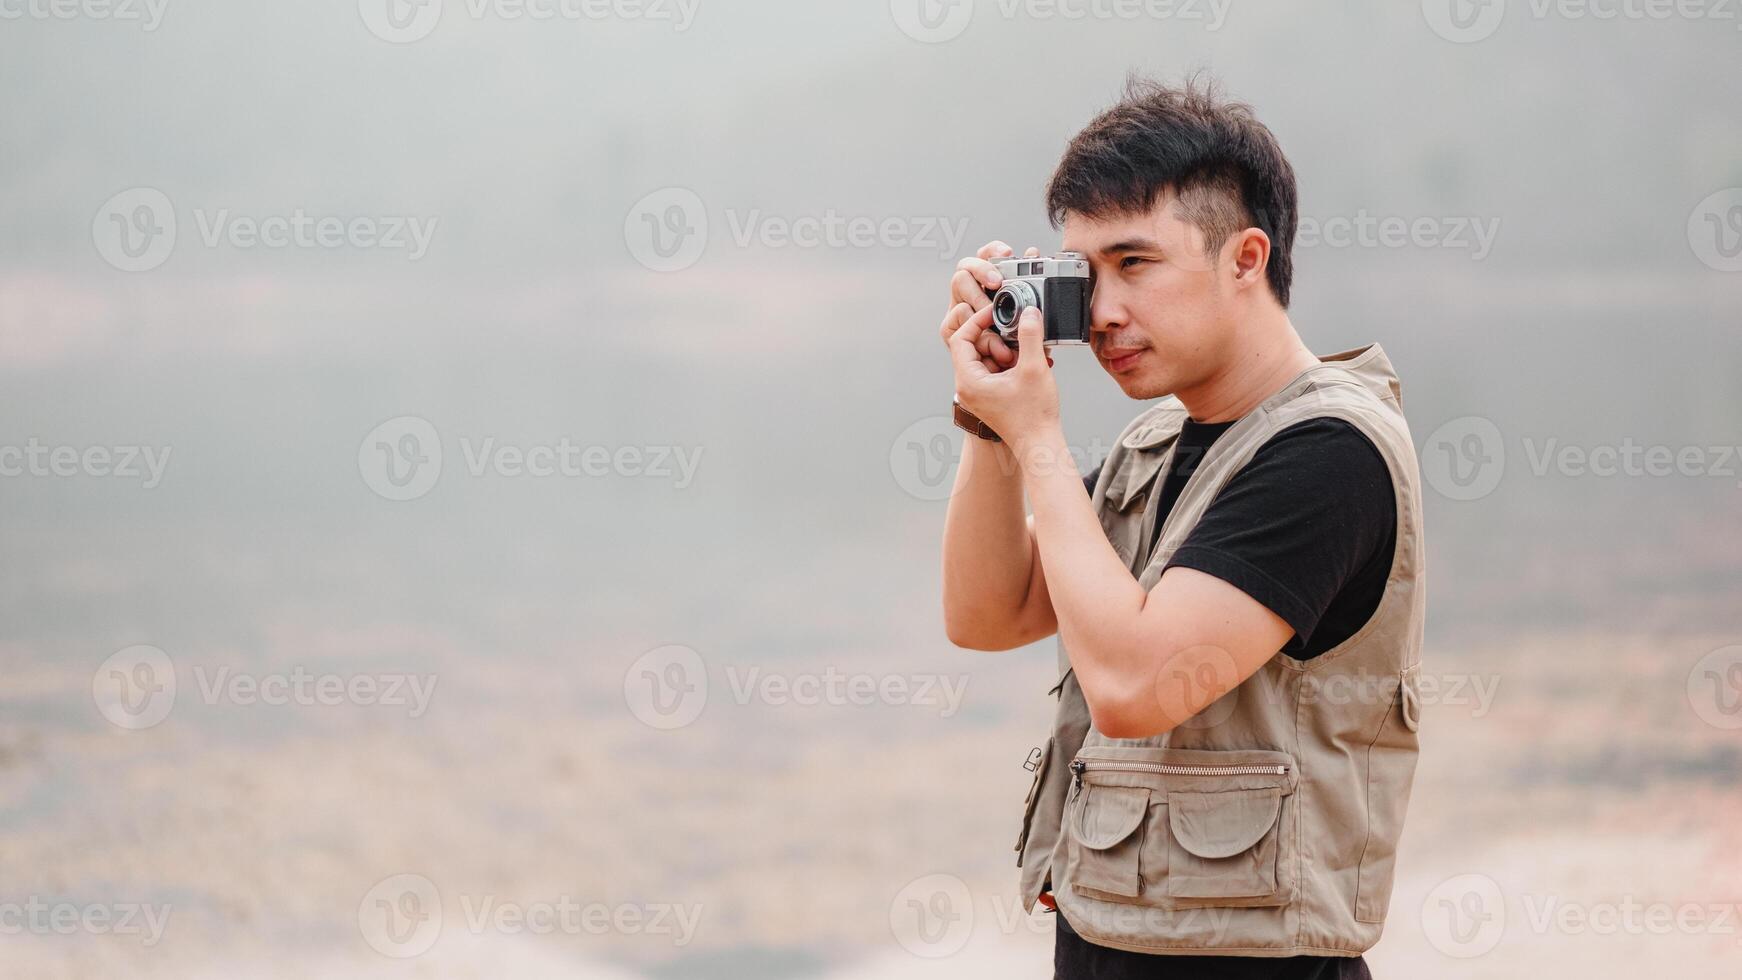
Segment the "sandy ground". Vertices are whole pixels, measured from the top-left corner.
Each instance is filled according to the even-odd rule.
[[[785,977],[1048,977],[1051,918],[1020,913],[1010,846],[1027,777],[1019,762],[1044,726],[1046,657],[954,655],[965,695],[952,716],[939,705],[737,704],[738,663],[710,662],[707,709],[685,728],[655,731],[623,708],[624,656],[490,668],[457,654],[438,664],[441,683],[427,713],[413,722],[352,706],[239,714],[189,695],[162,725],[134,733],[91,722],[89,681],[11,651],[15,711],[0,732],[4,901],[168,907],[161,936],[12,926],[0,938],[8,975],[36,977]],[[1718,638],[1655,641],[1554,635],[1486,649],[1431,651],[1428,667],[1446,682],[1427,706],[1424,752],[1386,935],[1368,957],[1380,977],[1638,976],[1727,977],[1742,963],[1742,858],[1734,834],[1742,812],[1737,733],[1706,724],[1688,703],[1687,671]],[[382,953],[368,907],[384,882],[408,875],[427,883],[436,931]],[[559,921],[540,932],[499,911],[554,908],[564,901],[632,916],[600,929]],[[918,675],[937,663],[867,656],[836,661],[839,671]],[[919,937],[914,911],[940,888],[954,896],[942,929]],[[1567,668],[1583,657],[1612,666],[1603,682]]]

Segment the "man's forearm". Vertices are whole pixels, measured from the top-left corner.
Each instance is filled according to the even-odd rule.
[[[1122,691],[1138,672],[1135,660],[1142,645],[1134,641],[1147,596],[1106,538],[1059,427],[1051,426],[1032,435],[1014,450],[1024,461],[1027,493],[1034,512],[1036,541],[1060,635],[1070,652],[1071,661],[1085,694]]]
[[[1026,600],[1033,574],[1033,554],[1023,505],[1022,478],[1008,445],[967,436],[946,517],[943,547],[943,599],[946,630],[951,640],[959,645],[982,648],[1001,648],[1019,632],[1018,615]]]

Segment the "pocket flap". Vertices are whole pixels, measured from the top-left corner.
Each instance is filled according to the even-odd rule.
[[[1138,787],[1084,785],[1082,789],[1084,797],[1071,824],[1072,836],[1084,847],[1097,850],[1111,848],[1129,836],[1141,823],[1148,809],[1150,790]]]
[[[1419,731],[1421,707],[1420,686],[1420,665],[1418,664],[1402,672],[1400,687],[1400,702],[1404,724],[1412,732]]]
[[[1226,858],[1253,847],[1275,823],[1280,812],[1282,796],[1281,787],[1264,788],[1208,793],[1170,792],[1167,797],[1170,827],[1174,837],[1185,850],[1199,857],[1213,859]]]

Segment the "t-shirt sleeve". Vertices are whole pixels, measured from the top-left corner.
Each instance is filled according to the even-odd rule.
[[[1096,481],[1101,470],[1102,466],[1098,464],[1089,474],[1084,477],[1084,481],[1085,489],[1092,498]]]
[[[1310,638],[1337,594],[1392,540],[1396,520],[1394,492],[1386,463],[1374,445],[1353,425],[1341,419],[1314,419],[1287,428],[1268,441],[1219,494],[1168,565],[1193,568],[1229,582],[1274,612],[1295,630],[1297,643]]]

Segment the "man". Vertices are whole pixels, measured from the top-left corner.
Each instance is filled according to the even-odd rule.
[[[1389,903],[1394,861],[1416,762],[1424,569],[1418,471],[1392,367],[1377,346],[1320,359],[1305,347],[1287,315],[1298,201],[1293,171],[1267,127],[1210,88],[1132,81],[1122,99],[1072,139],[1046,190],[1047,210],[1067,249],[1090,262],[1092,347],[1100,364],[1132,399],[1162,399],[1127,426],[1101,468],[1081,479],[1063,440],[1055,383],[1034,309],[1022,316],[1014,353],[989,327],[997,261],[1013,251],[995,241],[959,264],[941,334],[953,360],[959,423],[969,430],[944,529],[943,602],[949,639],[966,648],[1001,651],[1059,634],[1058,714],[1047,746],[1030,757],[1035,776],[1017,845],[1024,903],[1057,910],[1056,977],[1368,978],[1361,954],[1377,941]]]

